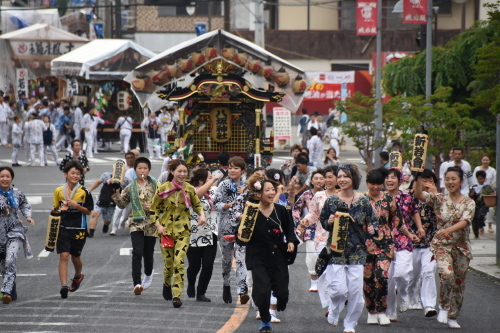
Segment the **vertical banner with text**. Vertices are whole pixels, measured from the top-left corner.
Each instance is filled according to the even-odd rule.
[[[68,78],[67,81],[67,97],[79,95],[78,94],[78,82],[76,78]]]
[[[428,0],[403,0],[403,24],[427,24],[427,10]]]
[[[290,111],[285,108],[279,107],[273,107],[273,119],[274,135],[274,139],[278,141],[281,140],[285,140],[290,141],[292,137],[291,128],[291,115]]]
[[[377,0],[356,0],[356,27],[357,35],[377,35]]]
[[[23,93],[27,98],[28,92],[28,70],[24,68],[20,68],[22,69],[16,69],[16,96],[18,101],[20,97]]]

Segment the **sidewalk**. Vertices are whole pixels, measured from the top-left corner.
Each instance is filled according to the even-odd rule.
[[[470,237],[473,259],[470,263],[470,269],[480,274],[500,282],[500,266],[496,265],[496,233],[497,231],[496,224],[493,225],[494,234],[489,234],[485,227],[485,235],[480,235],[480,239],[473,239],[474,236],[471,229]],[[362,172],[363,174],[363,180],[359,190],[363,192],[367,190],[365,182],[366,172],[366,165],[361,164],[361,158],[358,149],[352,145],[352,140],[346,137],[346,142],[345,151],[340,151],[340,157],[342,162],[346,162],[356,163]],[[275,149],[275,156],[290,156],[289,150],[279,150]],[[296,133],[296,128],[294,125],[291,133]]]

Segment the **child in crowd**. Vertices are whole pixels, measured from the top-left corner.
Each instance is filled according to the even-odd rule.
[[[60,295],[63,299],[68,297],[68,291],[73,292],[77,291],[84,277],[82,270],[83,265],[80,257],[86,241],[87,231],[87,215],[90,215],[93,205],[93,200],[91,194],[79,183],[84,169],[81,163],[76,160],[70,160],[65,166],[63,171],[67,182],[62,186],[58,187],[54,192],[53,200],[54,210],[61,212],[61,217],[60,228],[57,241],[57,252],[60,256],[59,267],[59,274],[61,285]],[[75,274],[70,287],[67,286],[68,265],[70,257],[75,270]]]
[[[483,197],[481,195],[481,188],[485,185],[486,177],[486,171],[480,170],[475,173],[477,184],[472,186],[469,193],[469,197],[475,201],[476,207],[473,219],[471,223],[475,239],[479,239],[479,234],[481,229],[485,228],[485,219],[488,212],[488,208],[485,204]]]

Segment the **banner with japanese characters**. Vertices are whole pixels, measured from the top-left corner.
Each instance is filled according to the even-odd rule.
[[[304,101],[341,100],[345,100],[346,97],[350,97],[354,93],[355,71],[346,71],[342,72],[307,72],[307,74],[313,83],[304,93]]]
[[[403,24],[427,24],[427,9],[428,5],[427,0],[403,0]]]
[[[356,27],[357,35],[363,36],[364,35],[377,35],[377,0],[356,0]]]
[[[18,101],[20,97],[23,93],[26,97],[28,94],[28,70],[24,68],[20,68],[22,69],[16,69],[16,97]]]
[[[67,81],[67,96],[73,96],[78,95],[78,82],[76,78],[68,78]]]
[[[273,116],[274,138],[276,140],[291,140],[291,112],[285,108],[281,107],[273,107]]]

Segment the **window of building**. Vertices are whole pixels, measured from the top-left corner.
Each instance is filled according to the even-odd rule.
[[[151,0],[147,4],[158,6],[158,17],[173,16],[189,16],[185,6],[169,6],[169,1],[173,4],[179,3],[179,1],[161,0],[156,2]],[[206,2],[197,2],[195,6],[196,7],[193,16],[222,16],[222,2],[218,1],[210,1]],[[186,1],[187,5],[192,2]]]

